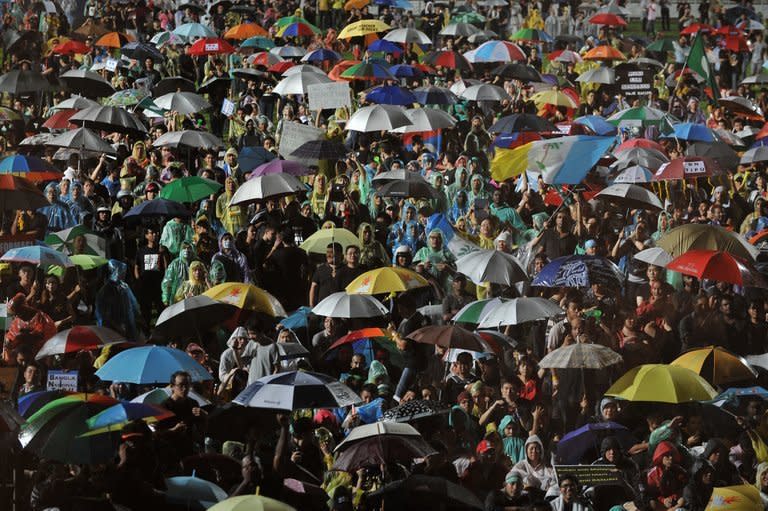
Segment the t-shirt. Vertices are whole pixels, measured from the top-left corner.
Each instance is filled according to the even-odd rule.
[[[316,284],[317,288],[317,294],[316,303],[318,303],[328,296],[343,289],[339,281],[339,275],[338,270],[335,276],[333,274],[333,269],[327,264],[322,264],[316,270],[312,278],[312,282]]]
[[[272,374],[274,366],[278,364],[279,360],[279,351],[277,345],[273,343],[266,345],[258,344],[250,364],[248,384],[252,383],[259,378]]]
[[[139,248],[136,255],[136,262],[139,273],[141,276],[162,277],[161,255],[158,247],[151,248],[145,245]]]

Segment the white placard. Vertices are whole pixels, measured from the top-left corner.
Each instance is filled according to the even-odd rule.
[[[208,51],[215,52],[219,51],[219,44],[217,43],[206,43],[204,47],[204,48],[207,53]]]
[[[52,370],[48,372],[46,390],[63,390],[76,392],[78,384],[78,371],[72,371]]]
[[[309,109],[313,111],[317,111],[325,109],[334,109],[340,107],[351,107],[351,101],[349,84],[346,82],[334,82],[325,84],[313,84],[308,86],[307,89],[309,100]]]
[[[684,161],[683,163],[684,175],[695,174],[705,174],[706,170],[704,161]]]
[[[322,138],[324,134],[324,130],[310,126],[295,122],[283,122],[278,151],[284,158],[299,162],[306,165],[316,165],[318,161],[296,158],[291,155],[295,150],[307,141],[318,140]]]
[[[235,103],[225,98],[223,101],[221,108],[221,113],[226,116],[232,116],[235,110]]]
[[[105,64],[105,68],[107,71],[114,72],[116,71],[118,65],[118,61],[117,60],[112,58],[108,58]]]

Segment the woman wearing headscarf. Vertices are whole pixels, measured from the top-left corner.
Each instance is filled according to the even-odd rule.
[[[368,223],[362,223],[359,227],[357,232],[360,243],[360,253],[359,264],[368,269],[372,269],[388,265],[389,257],[384,247],[374,236],[373,227]]]
[[[125,280],[127,265],[123,262],[112,259],[107,263],[108,279],[97,293],[95,303],[95,314],[97,325],[107,327],[124,334],[128,339],[139,340],[138,322],[141,317],[139,304],[133,292]]]
[[[755,485],[760,493],[761,500],[763,504],[764,508],[768,509],[768,462],[761,462],[757,467],[756,472],[756,476]]]
[[[219,239],[219,251],[212,257],[212,262],[216,261],[221,262],[224,266],[227,278],[230,282],[238,282],[251,283],[251,276],[246,257],[236,248],[233,235],[229,233],[225,233]]]
[[[190,243],[183,242],[178,257],[171,261],[166,270],[161,285],[162,297],[162,301],[166,306],[171,304],[181,283],[187,280],[189,275],[189,266],[195,259],[194,252]]]
[[[467,193],[469,192],[469,172],[465,166],[457,166],[455,173],[455,181],[449,186],[447,191],[448,199],[451,203],[455,203],[458,192],[462,190]]]
[[[431,207],[433,211],[442,213],[447,211],[449,204],[445,186],[444,185],[444,177],[440,172],[435,172],[430,176],[430,180],[437,194],[437,197],[429,201]]]
[[[326,208],[329,198],[329,189],[327,185],[327,178],[322,174],[317,174],[315,178],[309,200],[312,209],[312,213],[322,220],[326,215]]]
[[[174,301],[176,302],[202,294],[210,288],[207,278],[207,271],[204,264],[200,261],[193,261],[190,265],[188,279],[179,286],[174,297]]]
[[[419,262],[423,262],[427,271],[439,281],[444,290],[448,291],[448,281],[451,275],[451,265],[455,262],[455,258],[451,252],[446,249],[444,242],[443,233],[438,229],[434,229],[429,233],[427,245],[419,250],[414,257],[414,261]]]
[[[469,212],[469,202],[467,196],[467,192],[464,190],[459,190],[456,194],[452,205],[448,213],[448,220],[455,225],[460,217],[465,217]]]
[[[135,161],[137,165],[143,169],[149,165],[150,161],[146,149],[146,144],[142,141],[138,141],[134,143],[132,151],[132,156]]]
[[[550,496],[556,495],[558,491],[558,484],[557,477],[554,470],[547,460],[545,454],[543,444],[537,435],[530,435],[524,444],[525,458],[512,468],[522,473],[524,477],[539,481],[541,490],[546,494]]]
[[[229,206],[231,199],[238,187],[236,181],[232,176],[228,176],[225,180],[224,192],[218,198],[216,202],[215,211],[216,216],[221,222],[226,231],[232,234],[236,233],[248,224],[247,211],[239,206]]]
[[[524,439],[520,436],[520,429],[518,420],[511,415],[506,415],[499,421],[498,431],[502,438],[503,451],[513,465],[519,462],[525,458],[525,454],[524,449],[525,443]]]
[[[223,283],[227,281],[226,269],[221,261],[212,261],[209,269],[208,276],[209,282],[212,287]]]
[[[67,205],[58,198],[58,189],[55,183],[51,182],[45,187],[45,193],[50,205],[38,209],[39,212],[48,218],[47,232],[54,232],[76,226],[77,222],[70,209]]]

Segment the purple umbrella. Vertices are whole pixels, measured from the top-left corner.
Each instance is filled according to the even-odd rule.
[[[285,173],[295,176],[302,176],[312,174],[309,168],[295,161],[283,160],[276,159],[258,166],[249,174],[249,179],[270,174]]]

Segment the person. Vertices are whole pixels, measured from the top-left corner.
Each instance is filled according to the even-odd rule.
[[[333,293],[343,289],[339,282],[337,274],[342,265],[343,257],[343,247],[339,242],[334,242],[327,245],[325,256],[326,260],[325,264],[319,266],[312,277],[309,293],[309,303],[310,307],[314,307],[325,298]]]
[[[178,290],[182,283],[189,278],[189,266],[196,260],[190,243],[183,243],[180,248],[179,255],[169,263],[165,271],[161,285],[161,293],[162,303],[167,306],[174,302]]]
[[[189,266],[189,270],[188,279],[180,284],[174,296],[174,302],[178,302],[188,298],[200,295],[210,288],[210,284],[207,278],[207,271],[204,264],[199,261],[192,261]]]
[[[708,504],[715,485],[714,482],[714,469],[710,463],[706,460],[697,460],[691,469],[691,478],[683,491],[683,497],[685,509],[692,511],[704,511]]]
[[[560,477],[559,484],[560,494],[549,503],[553,511],[564,511],[568,510],[577,511],[589,511],[591,507],[579,501],[579,483],[577,478],[571,474],[565,474]]]
[[[159,245],[158,238],[159,233],[156,227],[148,226],[144,231],[145,244],[137,249],[134,265],[134,277],[137,283],[137,299],[139,303],[142,315],[148,322],[153,316],[153,307],[159,313],[163,307],[162,290],[162,281],[168,266],[166,249]]]
[[[276,344],[273,340],[259,332],[258,325],[252,321],[246,326],[249,342],[255,343],[255,349],[248,370],[248,385],[262,377],[279,372],[279,361],[280,355],[279,350]]]
[[[665,440],[658,443],[653,453],[652,467],[646,476],[648,492],[651,498],[650,505],[652,509],[673,509],[684,505],[683,491],[689,479],[687,473],[680,464],[681,457],[676,447],[670,442]]]
[[[211,259],[212,262],[220,262],[224,267],[228,281],[237,282],[251,283],[251,274],[246,257],[236,247],[233,235],[228,232],[226,232],[219,237],[219,250]]]
[[[546,495],[555,496],[558,485],[554,469],[549,464],[545,455],[543,444],[538,436],[533,433],[526,441],[524,446],[525,458],[514,465],[513,469],[523,474],[523,478],[530,477],[531,482],[538,481],[538,489]]]
[[[95,316],[98,325],[107,327],[124,334],[128,339],[140,339],[139,328],[142,322],[139,304],[131,288],[125,281],[127,266],[124,262],[112,259],[107,262],[108,279],[97,293],[95,303]]]
[[[192,381],[190,374],[184,371],[177,371],[172,374],[170,379],[171,395],[161,403],[161,407],[166,409],[173,413],[173,417],[167,420],[168,422],[164,424],[164,435],[175,450],[175,455],[180,459],[193,453],[195,449],[195,443],[202,439],[200,435],[203,429],[207,414],[205,410],[201,408],[195,400],[189,397]]]
[[[460,310],[473,301],[475,299],[465,290],[467,282],[465,275],[457,274],[453,279],[451,283],[451,292],[447,294],[442,303],[442,319],[445,324],[448,324]]]

